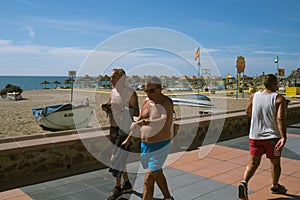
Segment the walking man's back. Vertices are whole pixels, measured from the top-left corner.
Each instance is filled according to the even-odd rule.
[[[276,93],[277,87],[277,80],[276,75],[270,74],[265,76],[265,90],[256,93],[250,97],[246,110],[247,114],[251,119],[249,138],[250,150],[250,158],[245,171],[243,180],[238,187],[238,193],[239,199],[248,200],[248,183],[254,174],[260,163],[262,155],[266,153],[266,156],[271,162],[272,185],[270,191],[271,193],[278,194],[286,193],[287,189],[282,185],[278,184],[281,172],[281,168],[280,159],[282,150],[286,142],[286,105],[284,97],[280,94]]]

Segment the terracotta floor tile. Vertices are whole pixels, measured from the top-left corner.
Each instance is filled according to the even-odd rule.
[[[213,170],[209,167],[208,167],[201,169],[191,172],[197,175],[209,178],[220,174],[220,172],[215,170]]]
[[[265,200],[269,198],[270,196],[269,190],[266,188],[262,188],[264,189],[261,189],[255,192],[256,193],[251,193],[248,195],[249,199],[250,200]]]
[[[34,200],[32,198],[26,195],[22,195],[24,196],[15,197],[11,199],[7,199],[10,200]]]
[[[258,173],[255,174],[260,174],[261,176],[265,176],[269,178],[266,178],[265,182],[266,180],[266,184],[267,182],[270,186],[272,184],[272,180],[271,173],[270,171],[263,171],[263,170]],[[279,182],[281,183],[281,179],[282,180],[288,177],[287,175],[281,174]]]
[[[224,161],[223,163],[219,164],[217,163],[214,165],[209,166],[210,169],[218,171],[221,173],[224,173],[240,167],[240,165],[229,162]]]
[[[239,167],[240,166],[232,163],[221,161],[216,160],[215,162],[214,160],[214,164],[208,165],[206,167],[202,167],[198,168],[198,170],[192,172],[192,173],[209,178],[222,174],[235,168]],[[201,164],[200,162],[198,166]],[[202,163],[204,163],[203,161]],[[194,163],[193,164],[194,166]]]
[[[256,173],[251,179],[248,184],[249,191],[250,190],[251,190],[255,192],[262,189],[263,188],[270,187],[272,183],[271,177],[270,173],[268,176],[266,173]]]
[[[249,194],[249,200],[274,200],[285,199],[289,199],[288,196],[285,195],[273,194],[270,193],[270,189],[271,188],[267,187],[254,192],[255,193]]]
[[[193,154],[185,154],[181,156],[180,157],[179,159],[183,161],[188,162],[194,161],[199,159],[198,155],[195,153]]]
[[[199,158],[194,156],[193,157],[185,156],[183,157],[181,157],[180,160],[185,161],[187,163],[195,162],[199,160]]]
[[[270,168],[271,164],[269,159],[264,156],[266,155],[264,155],[261,160],[261,162],[258,168],[264,170],[270,170]]]
[[[288,193],[293,193],[291,194],[299,193],[300,191],[300,184],[298,179],[298,182],[295,178],[291,177],[288,177],[280,179],[280,184],[282,184],[288,189]]]
[[[168,166],[175,168],[178,166],[183,165],[188,163],[184,161],[183,161],[179,159],[180,160],[172,161],[174,160],[170,160],[166,161],[165,165]]]
[[[198,155],[198,154],[200,150],[199,148],[194,150],[189,151],[185,151],[184,154],[188,156],[193,155]]]
[[[287,161],[283,163],[282,164],[282,174],[289,175],[294,174],[296,172],[300,171],[300,161],[296,160],[290,160],[288,161]]]
[[[181,157],[186,154],[183,152],[178,152],[176,153],[172,153],[168,154],[167,160],[168,159],[172,159]]]
[[[282,164],[286,162],[288,162],[292,159],[289,158],[281,157],[281,162]]]
[[[184,164],[190,161],[191,158],[186,159],[182,159],[185,157],[183,153],[180,154],[178,153],[174,154],[169,154],[167,159],[165,163],[168,166],[174,166]]]
[[[223,164],[223,161],[218,160],[211,158],[206,158],[202,159],[199,159],[191,163],[190,164],[190,165],[194,165],[200,167],[198,168],[203,168],[210,167],[215,165],[219,165]]]
[[[289,176],[284,177],[286,178],[282,178],[282,180],[288,179],[288,181],[293,182],[299,185],[299,189],[300,187],[300,179],[297,177]]]
[[[176,168],[182,165],[188,164],[189,165],[193,165],[191,168],[195,169],[195,165],[197,169],[202,168],[208,166],[222,163],[222,161],[221,161],[207,157],[203,158],[199,158],[199,151],[195,150],[197,151],[188,152],[183,155],[176,160],[176,162],[171,163],[169,166]],[[183,166],[183,167],[185,170],[187,166]],[[189,170],[190,172],[190,169]]]
[[[27,200],[31,200],[31,198],[24,193],[24,192],[19,189],[15,189],[6,191],[0,193],[0,199],[3,200],[20,200],[22,199]]]
[[[218,145],[214,145],[213,148],[208,155],[209,157],[213,157],[213,156],[217,155],[230,151],[232,151],[232,148],[222,146]]]
[[[235,149],[231,149],[233,150],[229,151],[211,156],[212,157],[216,159],[225,160],[225,161],[238,158],[244,156],[248,156],[249,153],[246,151]]]
[[[240,182],[241,181],[242,181],[245,168],[240,166],[230,171],[228,171],[225,173],[220,174],[213,177],[211,178],[213,179],[224,183],[233,185],[237,186]]]
[[[300,181],[300,170],[298,171],[297,171],[290,175],[291,176],[295,178],[298,178]]]
[[[183,164],[178,166],[173,167],[176,169],[188,172],[191,172],[196,171],[200,169],[200,167],[196,165],[192,165],[189,163],[185,163],[187,164]]]
[[[195,151],[186,151],[180,154],[180,157],[185,158],[185,157],[194,158],[199,158],[198,153],[199,155],[199,151],[197,150],[193,150]]]
[[[240,165],[245,166],[248,164],[250,156],[249,157],[249,153],[248,152],[247,154],[240,156],[236,158],[230,159],[230,162],[235,163]]]

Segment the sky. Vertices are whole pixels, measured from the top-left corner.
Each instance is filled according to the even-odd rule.
[[[200,73],[205,69],[211,69],[211,75],[224,76],[228,74],[236,76],[236,64],[237,56],[244,56],[246,62],[245,75],[252,76],[257,76],[263,73],[276,73],[277,65],[274,61],[279,56],[279,67],[285,69],[285,76],[300,67],[300,1],[296,0],[196,0],[116,0],[112,1],[96,0],[42,0],[0,0],[0,76],[21,76],[25,75],[36,76],[66,76],[70,70],[75,70],[78,74],[96,76],[103,74],[110,74],[110,69],[121,67],[130,72],[131,75],[146,75],[144,74],[187,76],[198,75],[198,61],[193,59],[196,49],[200,46]]]

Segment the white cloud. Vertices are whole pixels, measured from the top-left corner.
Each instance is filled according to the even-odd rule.
[[[30,1],[24,0],[20,0],[20,2],[26,4],[26,5],[31,7],[34,8],[46,10],[46,9],[49,10],[47,8],[39,5],[35,3],[33,3]]]
[[[25,27],[21,27],[28,32],[29,38],[29,40],[25,43],[30,44],[35,37],[35,33],[32,27],[28,26],[23,26]]]
[[[299,54],[295,53],[282,52],[278,51],[267,51],[259,50],[255,50],[254,53],[258,54],[262,54],[277,55],[289,55],[296,56]]]
[[[1,40],[0,38],[0,50],[1,54],[6,54],[18,56],[21,54],[27,54],[40,55],[42,54],[52,56],[54,55],[59,56],[63,56],[86,55],[91,51],[87,49],[83,49],[75,47],[53,47],[47,46],[27,45],[18,45],[12,44],[12,42],[8,40]]]
[[[171,68],[179,73],[190,75],[196,75],[195,69],[185,61],[176,55],[169,52],[164,52],[148,50],[145,51],[141,50],[130,52],[123,54],[115,50],[85,49],[78,47],[57,47],[49,46],[27,45],[18,45],[13,43],[9,40],[0,39],[0,55],[6,55],[1,58],[1,63],[6,63],[6,69],[1,69],[3,74],[10,74],[16,70],[13,69],[26,67],[34,69],[39,69],[34,73],[59,75],[64,74],[68,71],[68,66],[81,67],[78,71],[82,75],[88,74],[93,75],[98,75],[105,71],[110,71],[110,67],[125,67],[126,71],[151,63],[158,63]],[[290,66],[296,66],[296,63],[284,58],[283,55],[291,55],[292,53],[273,51],[255,50],[253,46],[246,57],[247,62],[246,73],[248,75],[259,74],[263,71],[272,73],[275,68],[273,57],[261,58],[257,58],[252,54],[282,55],[281,65],[285,67],[287,75],[291,69]],[[210,62],[205,61],[209,59],[206,53],[212,53],[212,58],[219,68],[220,72],[224,75],[228,73],[235,75],[236,71],[235,65],[236,57],[220,48],[207,48],[203,50],[201,60],[202,67],[207,68]],[[193,60],[194,51],[187,51],[179,53],[188,56]],[[146,70],[145,68],[144,73],[150,73],[154,69]],[[155,70],[155,72],[160,73],[160,70]],[[296,53],[298,59],[300,53]],[[226,53],[221,56],[217,54]],[[219,53],[214,55],[213,52]],[[191,63],[196,65],[195,62]]]
[[[68,55],[87,55],[91,50],[82,49],[74,47],[65,47],[59,48],[60,47],[56,48],[50,48],[48,51],[49,54],[55,55],[59,55],[63,56]]]
[[[33,21],[34,21],[47,27],[47,28],[51,28],[64,31],[78,32],[83,33],[81,32],[92,34],[90,33],[99,34],[99,31],[115,32],[119,32],[128,29],[128,27],[123,26],[119,26],[108,24],[104,22],[92,20],[72,19],[73,20],[59,19],[38,18],[34,18]]]
[[[11,41],[9,40],[4,40],[0,39],[0,46],[5,46],[11,44]]]
[[[33,29],[34,28],[28,27],[24,27],[28,32],[29,36],[32,38],[34,38],[35,37],[35,33]]]

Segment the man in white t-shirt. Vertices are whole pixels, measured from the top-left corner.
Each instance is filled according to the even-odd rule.
[[[260,163],[262,155],[266,153],[266,157],[270,159],[271,163],[272,184],[271,193],[276,194],[281,194],[286,193],[287,189],[278,183],[281,172],[281,166],[280,162],[281,152],[286,142],[287,137],[286,134],[286,105],[285,98],[280,94],[276,93],[277,87],[277,80],[276,76],[272,74],[267,74],[264,81],[265,89],[256,93],[250,97],[246,110],[247,114],[251,120],[249,137],[250,151],[250,159],[245,171],[243,180],[238,187],[238,193],[239,199],[248,200],[248,182],[254,174]]]
[[[110,140],[112,144],[113,150],[112,163],[118,158],[120,162],[125,161],[127,157],[124,156],[127,154],[122,154],[124,158],[119,158],[117,153],[122,143],[127,137],[130,131],[130,126],[133,121],[133,116],[138,116],[139,114],[138,98],[136,92],[131,88],[126,85],[126,72],[122,69],[113,69],[110,80],[114,88],[112,89],[109,102],[101,105],[102,109],[108,114],[110,123]],[[116,179],[115,186],[112,192],[111,196],[108,197],[107,200],[115,200],[120,197],[123,193],[132,192],[132,186],[129,180],[128,174],[126,171],[126,166],[123,166],[124,163],[120,166],[124,167],[122,171],[119,167],[113,166],[110,169],[110,171]],[[124,180],[123,184],[121,186],[121,179],[122,175]]]

